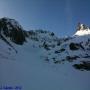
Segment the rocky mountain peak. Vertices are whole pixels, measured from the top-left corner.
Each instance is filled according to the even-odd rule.
[[[16,28],[17,29],[22,29],[22,26],[18,23],[19,22],[14,19],[11,19],[7,17],[4,17],[0,19],[0,24],[5,25],[6,25],[8,29]]]
[[[17,44],[23,44],[24,40],[25,42],[25,37],[23,31],[24,31],[20,24],[16,21],[16,20],[5,17],[3,18],[1,18],[0,21],[0,36],[5,38],[6,37],[10,38],[11,41]]]
[[[74,35],[82,36],[85,35],[90,35],[90,29],[87,25],[80,23],[78,23],[77,28],[76,27],[77,31]]]
[[[77,31],[89,29],[90,28],[86,25],[79,22],[76,29],[77,29]]]

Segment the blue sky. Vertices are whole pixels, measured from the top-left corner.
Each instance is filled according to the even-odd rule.
[[[78,22],[80,22],[84,23],[88,25],[90,25],[90,19],[89,21],[90,15],[90,0],[0,0],[0,17],[7,17],[15,19],[22,25],[24,29],[28,30],[37,29],[42,29],[51,31],[55,33],[56,35],[61,36],[71,35],[74,34],[75,30],[75,28]]]

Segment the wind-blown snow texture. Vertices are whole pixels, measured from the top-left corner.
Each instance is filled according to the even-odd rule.
[[[1,85],[3,86],[7,85],[8,86],[21,86],[22,88],[22,90],[90,90],[90,45],[90,32],[89,34],[90,30],[78,30],[73,36],[64,38],[60,38],[56,37],[54,33],[47,31],[38,30],[36,31],[24,31],[18,23],[14,23],[17,22],[8,18],[5,18],[6,22],[8,21],[13,27],[18,29],[17,27],[21,28],[21,29],[25,38],[26,39],[21,42],[23,42],[22,44],[18,44],[12,40],[12,33],[7,32],[9,35],[8,36],[3,32],[5,28],[2,27],[1,23],[0,26],[0,87]],[[77,67],[80,63],[83,63],[86,64],[80,67]],[[11,27],[7,28],[5,29],[8,29],[8,31]]]

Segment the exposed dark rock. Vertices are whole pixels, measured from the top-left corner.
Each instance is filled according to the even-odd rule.
[[[67,61],[72,62],[72,61],[77,59],[78,58],[80,57],[78,56],[67,56],[66,59]]]
[[[80,48],[84,50],[84,48],[81,44],[75,43],[70,43],[69,47],[71,51],[72,50],[76,50],[80,49]]]
[[[32,36],[32,35],[35,36],[37,34],[32,30],[28,31],[29,35]]]
[[[59,50],[61,51],[59,52],[62,52],[66,50],[63,48]]]
[[[80,48],[79,45],[79,44],[74,43],[70,43],[69,48],[70,46],[70,50],[78,50]]]
[[[59,50],[55,51],[56,54],[61,52],[59,51],[61,50]]]
[[[47,45],[46,42],[45,43],[44,41],[43,46],[46,50],[50,50],[48,43]]]
[[[90,58],[90,56],[88,55],[86,56],[82,57],[84,58]]]
[[[0,18],[0,34],[2,34],[6,37],[10,38],[11,41],[17,44],[18,44],[22,45],[25,41],[25,35],[22,28],[18,23],[18,22],[13,19],[6,18],[2,18],[1,20]],[[15,25],[14,26],[14,24],[15,24]]]
[[[82,63],[80,64],[74,64],[73,67],[80,70],[85,70],[90,71],[90,61],[82,61]]]
[[[19,30],[21,31],[15,30],[13,29],[11,33],[10,34],[10,38],[14,43],[22,45],[20,44],[23,44],[25,41],[25,37],[23,33],[23,31]]]
[[[52,32],[51,35],[52,36],[56,35]]]

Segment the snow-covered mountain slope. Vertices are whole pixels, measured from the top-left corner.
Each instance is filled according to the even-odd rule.
[[[3,89],[6,85],[7,87],[11,86],[14,90],[16,85],[17,86],[21,88],[21,90],[90,90],[90,84],[89,86],[90,80],[90,35],[85,34],[81,35],[74,35],[70,37],[64,38],[60,38],[56,37],[54,33],[47,31],[40,30],[32,31],[25,31],[15,20],[13,20],[13,22],[16,22],[14,25],[14,23],[12,24],[12,19],[7,18],[3,18],[5,19],[3,23],[2,18],[0,21],[0,88],[2,88]],[[8,29],[7,26],[7,20],[10,25]],[[13,30],[14,28],[14,32],[13,34]],[[12,26],[12,29],[9,28],[11,28]],[[19,37],[19,41],[18,39]]]

